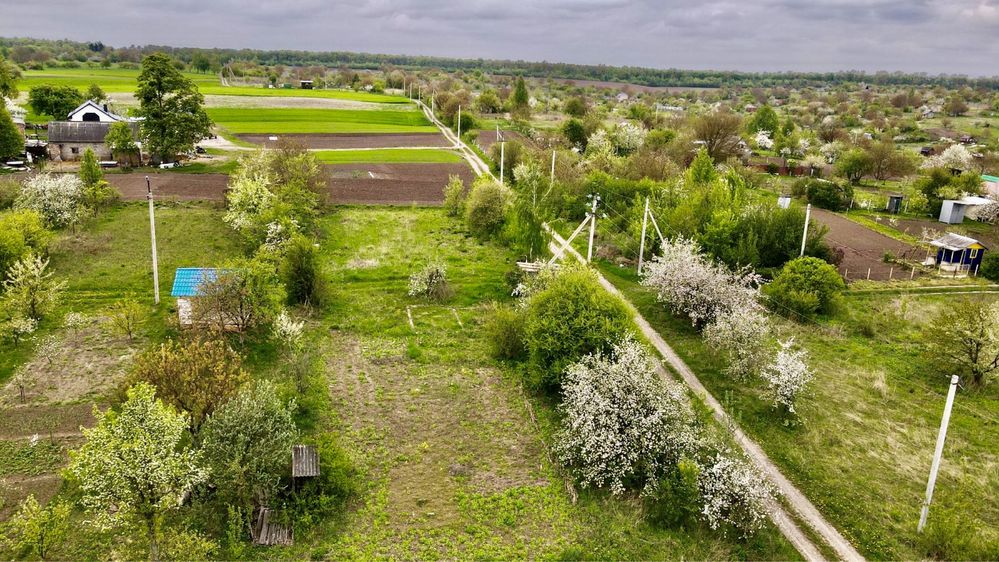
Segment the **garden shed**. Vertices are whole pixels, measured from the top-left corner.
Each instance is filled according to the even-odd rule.
[[[968,205],[958,200],[944,200],[942,204],[938,221],[949,224],[959,224],[963,222]]]
[[[177,309],[179,321],[182,326],[189,326],[193,324],[192,309],[192,300],[201,295],[200,290],[203,283],[214,281],[217,277],[217,270],[213,268],[195,268],[178,268],[175,273],[171,296],[177,299]]]
[[[931,246],[938,248],[934,262],[940,271],[958,274],[964,272],[977,273],[984,254],[987,248],[975,239],[954,233],[948,233],[943,236],[930,242]]]
[[[894,214],[900,213],[902,209],[902,203],[904,195],[895,193],[897,194],[889,194],[888,199],[886,203],[886,212]]]

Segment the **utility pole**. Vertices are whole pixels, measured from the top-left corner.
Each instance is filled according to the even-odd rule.
[[[149,175],[145,176],[147,184],[147,196],[149,212],[151,243],[154,292],[154,302],[158,305],[160,301],[158,277],[158,264],[156,240],[154,213],[154,206]]]
[[[595,231],[596,211],[600,198],[599,194],[590,194],[591,204],[591,209],[589,213],[590,223],[590,228],[587,255],[587,263],[591,263],[592,259],[593,246]]]
[[[553,186],[554,181],[555,167],[556,152],[553,148],[550,177],[550,185],[549,190],[551,190]]]
[[[642,228],[640,244],[640,249],[638,261],[638,267],[637,271],[640,275],[642,273],[644,253],[648,219],[649,211],[649,198],[647,195],[645,202],[642,224]]]
[[[501,156],[500,177],[500,181],[501,185],[504,184],[504,178],[505,156],[505,143],[501,141]]]
[[[929,476],[926,493],[926,497],[923,503],[917,531],[921,533],[925,526],[939,468],[940,464],[951,412],[959,379],[958,375],[953,375],[951,381],[946,401],[933,459]]]
[[[802,239],[801,247],[799,257],[801,257],[804,255],[807,237],[809,223],[810,217],[810,210],[811,204],[806,205],[806,213],[804,229]]]
[[[457,112],[457,142],[459,146],[461,143],[461,107],[459,104]]]

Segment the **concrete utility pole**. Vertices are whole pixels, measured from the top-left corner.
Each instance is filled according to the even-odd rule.
[[[551,166],[550,179],[550,186],[549,191],[553,187],[555,170],[556,151],[553,150]]]
[[[940,464],[951,412],[959,379],[958,375],[953,375],[951,381],[946,401],[933,459],[929,476],[926,493],[926,497],[923,503],[917,531],[921,533],[925,526],[939,468]]]
[[[596,211],[600,198],[599,194],[590,194],[591,202],[591,210],[589,214],[590,218],[590,228],[587,255],[587,263],[591,263],[592,259],[593,246],[595,231]]]
[[[647,227],[649,212],[649,197],[646,197],[644,210],[642,224],[642,229],[640,243],[640,249],[638,261],[638,267],[637,272],[641,275],[643,266],[644,252]]]
[[[457,112],[457,141],[460,146],[461,143],[461,107],[459,104]]]
[[[147,188],[147,196],[149,211],[151,241],[152,261],[154,289],[154,302],[158,305],[160,301],[158,277],[158,264],[154,212],[154,206],[150,180],[149,176],[146,176]]]
[[[804,229],[802,239],[801,247],[799,257],[802,257],[804,254],[806,243],[809,223],[810,217],[810,210],[811,204],[806,205],[806,215]]]
[[[504,178],[505,156],[505,143],[501,141],[501,153],[500,180],[501,186],[504,182]]]

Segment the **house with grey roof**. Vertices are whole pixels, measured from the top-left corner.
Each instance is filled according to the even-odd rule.
[[[107,105],[99,105],[89,99],[68,114],[66,121],[53,121],[48,124],[48,147],[49,157],[54,161],[78,160],[88,148],[93,150],[99,160],[110,160],[114,158],[104,140],[112,124],[118,122],[127,122],[133,132],[133,138],[139,139],[139,125],[138,120],[118,115],[110,111]]]

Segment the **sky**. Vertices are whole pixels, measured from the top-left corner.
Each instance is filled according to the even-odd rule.
[[[877,70],[990,76],[999,75],[999,0],[400,0],[0,0],[0,35],[96,41],[115,46],[154,44],[177,46],[341,51],[639,66],[669,68],[759,71],[780,70],[808,71]]]

